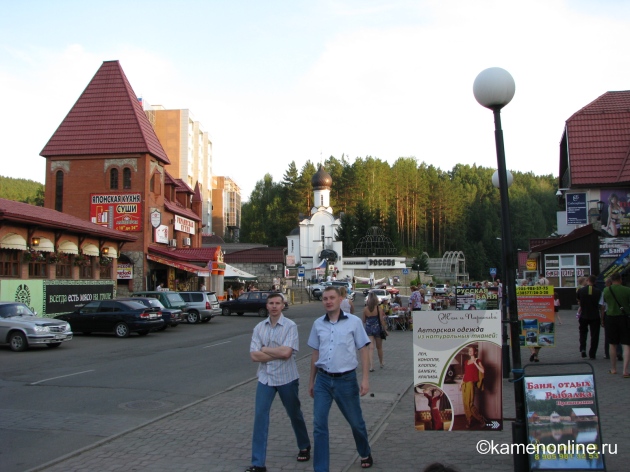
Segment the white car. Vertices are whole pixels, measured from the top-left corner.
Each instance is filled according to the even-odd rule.
[[[433,293],[436,294],[446,294],[448,289],[448,286],[445,284],[436,284],[433,290]]]

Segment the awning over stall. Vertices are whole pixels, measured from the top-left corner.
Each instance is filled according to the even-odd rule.
[[[210,277],[210,272],[207,268],[179,261],[174,260],[169,258],[158,256],[151,254],[147,254],[147,259],[182,270],[192,273],[200,277]]]
[[[224,277],[224,281],[229,282],[229,281],[233,282],[238,281],[257,281],[257,276],[253,275],[242,270],[232,266],[228,264],[225,264],[226,268],[225,269]]]

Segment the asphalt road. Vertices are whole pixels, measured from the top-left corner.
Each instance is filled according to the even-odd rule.
[[[252,328],[262,319],[253,314],[241,316],[216,317],[209,323],[194,325],[185,324],[143,337],[132,334],[129,338],[119,339],[111,335],[75,335],[73,340],[54,350],[42,346],[20,353],[11,352],[6,346],[0,346],[0,462],[3,472],[23,471],[163,415],[212,395],[222,392],[255,376],[257,366],[248,357]],[[323,312],[320,301],[302,305],[292,305],[286,314],[298,324],[301,345],[299,357],[311,353],[306,344],[313,320]]]

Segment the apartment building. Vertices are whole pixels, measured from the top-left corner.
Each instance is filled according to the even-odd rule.
[[[202,232],[209,234],[212,230],[212,189],[213,167],[212,142],[207,131],[203,130],[202,126],[188,109],[167,109],[161,105],[151,105],[143,102],[145,113],[171,163],[169,173],[176,179],[180,179],[193,189],[198,182],[200,188],[202,201]]]
[[[218,176],[213,178],[212,203],[212,232],[222,237],[227,241],[238,242],[241,222],[241,189],[230,177]]]

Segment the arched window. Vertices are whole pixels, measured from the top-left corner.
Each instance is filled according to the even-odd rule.
[[[294,242],[295,241],[291,240],[291,253],[295,252],[294,251]]]
[[[324,196],[322,195],[320,195],[320,206],[323,206],[324,204]]]
[[[63,211],[63,185],[64,175],[63,171],[59,170],[56,174],[55,185],[55,210],[61,212]]]
[[[321,227],[321,241],[323,242],[325,238],[325,227],[323,224]]]
[[[118,169],[114,168],[110,170],[110,189],[118,189]]]
[[[123,188],[126,189],[131,189],[131,169],[129,168],[124,168],[123,171]]]

